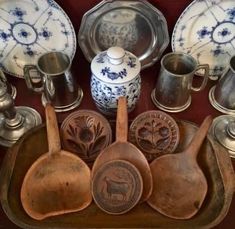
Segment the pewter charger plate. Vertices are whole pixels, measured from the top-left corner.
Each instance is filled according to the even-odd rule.
[[[111,0],[103,0],[103,1],[84,14],[78,35],[78,41],[86,59],[90,62],[96,54],[107,49],[112,46],[119,46],[131,52],[137,56],[141,63],[142,69],[151,66],[159,59],[169,43],[169,39],[167,23],[162,13],[151,4],[144,0],[135,1]]]

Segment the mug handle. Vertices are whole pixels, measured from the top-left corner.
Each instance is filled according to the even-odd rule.
[[[42,92],[43,90],[43,74],[40,73],[35,65],[25,65],[23,69],[24,73],[24,77],[26,82],[27,87],[32,90],[36,92]],[[32,75],[29,73],[33,71],[34,74]]]
[[[198,87],[193,87],[192,85],[191,90],[197,92],[203,90],[205,88],[208,81],[209,75],[209,65],[207,64],[200,64],[202,65],[198,65],[196,69],[196,71],[200,69],[204,69],[204,74],[202,75],[203,79],[202,84]]]

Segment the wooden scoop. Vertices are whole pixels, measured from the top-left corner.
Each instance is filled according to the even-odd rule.
[[[93,165],[92,172],[92,176],[93,178],[98,168],[105,163],[114,160],[125,160],[133,164],[139,171],[142,177],[143,181],[143,192],[140,201],[144,201],[148,199],[152,191],[152,176],[151,172],[150,167],[147,160],[141,151],[135,146],[131,143],[127,142],[128,128],[128,122],[127,103],[125,97],[120,97],[118,101],[117,121],[116,124],[116,141],[103,150],[96,159]]]
[[[212,122],[211,116],[207,116],[201,126],[186,149],[181,153],[165,155],[154,160],[150,165],[153,176],[153,191],[148,201],[149,205],[161,213],[169,217],[179,219],[186,219],[190,218],[196,214],[200,208],[203,202],[207,192],[207,182],[205,176],[196,161],[197,155],[209,128]]]
[[[54,109],[51,105],[47,104],[46,107],[46,115],[47,133],[49,152],[39,157],[32,165],[25,175],[21,189],[21,200],[23,207],[29,216],[37,220],[41,220],[48,217],[81,210],[88,206],[91,203],[92,199],[90,183],[90,171],[87,165],[77,156],[67,151],[61,150],[61,147],[59,133],[56,117]]]

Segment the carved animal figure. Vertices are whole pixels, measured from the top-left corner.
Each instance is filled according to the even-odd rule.
[[[109,198],[112,198],[112,195],[118,194],[122,196],[122,200],[126,200],[127,194],[130,187],[128,183],[126,182],[121,182],[113,180],[105,176],[104,179],[104,180],[106,183],[106,190],[108,194]]]

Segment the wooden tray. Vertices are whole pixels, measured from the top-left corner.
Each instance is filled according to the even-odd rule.
[[[0,194],[2,207],[6,214],[14,223],[20,227],[30,229],[56,229],[95,228],[188,228],[210,228],[216,225],[222,221],[228,212],[231,202],[234,190],[234,172],[229,154],[224,149],[214,142],[208,137],[199,153],[198,157],[199,163],[205,174],[208,182],[209,189],[205,200],[202,207],[196,216],[188,220],[177,220],[166,217],[155,211],[145,203],[137,205],[133,210],[125,214],[116,216],[106,214],[102,211],[93,203],[86,209],[80,212],[59,216],[53,217],[40,221],[33,220],[26,214],[22,207],[20,199],[20,190],[23,179],[26,172],[30,166],[42,153],[47,152],[46,128],[42,125],[25,134],[13,147],[9,149],[4,160],[0,179],[1,183],[0,190]],[[181,151],[188,143],[198,127],[193,124],[185,121],[178,122],[180,129],[180,143],[177,151]]]

